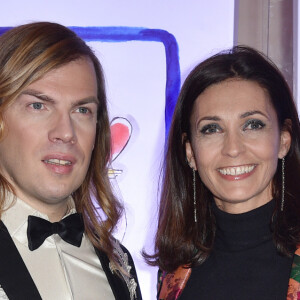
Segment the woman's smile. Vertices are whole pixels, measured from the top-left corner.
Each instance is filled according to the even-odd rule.
[[[202,181],[212,193],[218,206],[229,212],[243,212],[261,206],[272,199],[272,180],[277,168],[278,159],[283,157],[286,152],[286,137],[290,136],[284,131],[280,132],[276,113],[266,91],[255,82],[237,79],[233,79],[212,85],[199,95],[194,104],[191,119],[191,141],[186,142],[186,150],[188,159],[193,168],[197,170]]]
[[[241,180],[246,178],[250,176],[254,173],[256,165],[254,164],[252,165],[245,165],[226,167],[217,169],[217,170],[220,174],[221,177],[227,180]]]

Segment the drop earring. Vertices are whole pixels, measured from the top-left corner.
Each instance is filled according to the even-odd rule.
[[[285,157],[283,157],[281,161],[282,167],[282,182],[281,199],[281,210],[282,212],[284,208],[285,194]]]
[[[192,168],[193,174],[193,197],[194,213],[194,222],[197,223],[197,215],[196,200],[196,170]]]

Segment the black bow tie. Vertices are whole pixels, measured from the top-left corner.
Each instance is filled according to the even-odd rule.
[[[30,250],[32,251],[40,247],[43,243],[45,239],[53,234],[57,234],[65,241],[75,246],[80,247],[84,230],[84,226],[82,216],[81,214],[76,213],[70,215],[59,222],[52,223],[44,219],[34,216],[28,216],[28,226],[27,230],[28,244]]]

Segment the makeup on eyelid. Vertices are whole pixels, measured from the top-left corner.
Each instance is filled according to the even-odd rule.
[[[228,80],[209,87],[199,95],[194,104],[190,121],[191,127],[191,140],[186,143],[187,158],[193,168],[197,170],[202,181],[211,192],[217,205],[229,211],[236,207],[240,207],[245,209],[258,207],[268,202],[272,197],[272,179],[276,171],[278,158],[282,157],[281,133],[279,129],[276,113],[266,92],[255,82],[243,80]]]
[[[214,123],[213,124],[209,124],[203,125],[200,129],[201,134],[206,135],[211,135],[215,133],[221,133],[224,131],[221,125]],[[242,129],[243,130],[258,130],[263,129],[266,125],[265,123],[260,120],[256,119],[250,119],[252,120],[248,120],[243,124]],[[253,126],[249,128],[248,129],[249,126]]]

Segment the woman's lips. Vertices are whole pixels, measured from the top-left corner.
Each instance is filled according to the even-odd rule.
[[[239,180],[244,179],[252,175],[255,170],[257,165],[251,164],[253,165],[246,165],[236,166],[221,168],[217,169],[221,177],[227,180]]]

